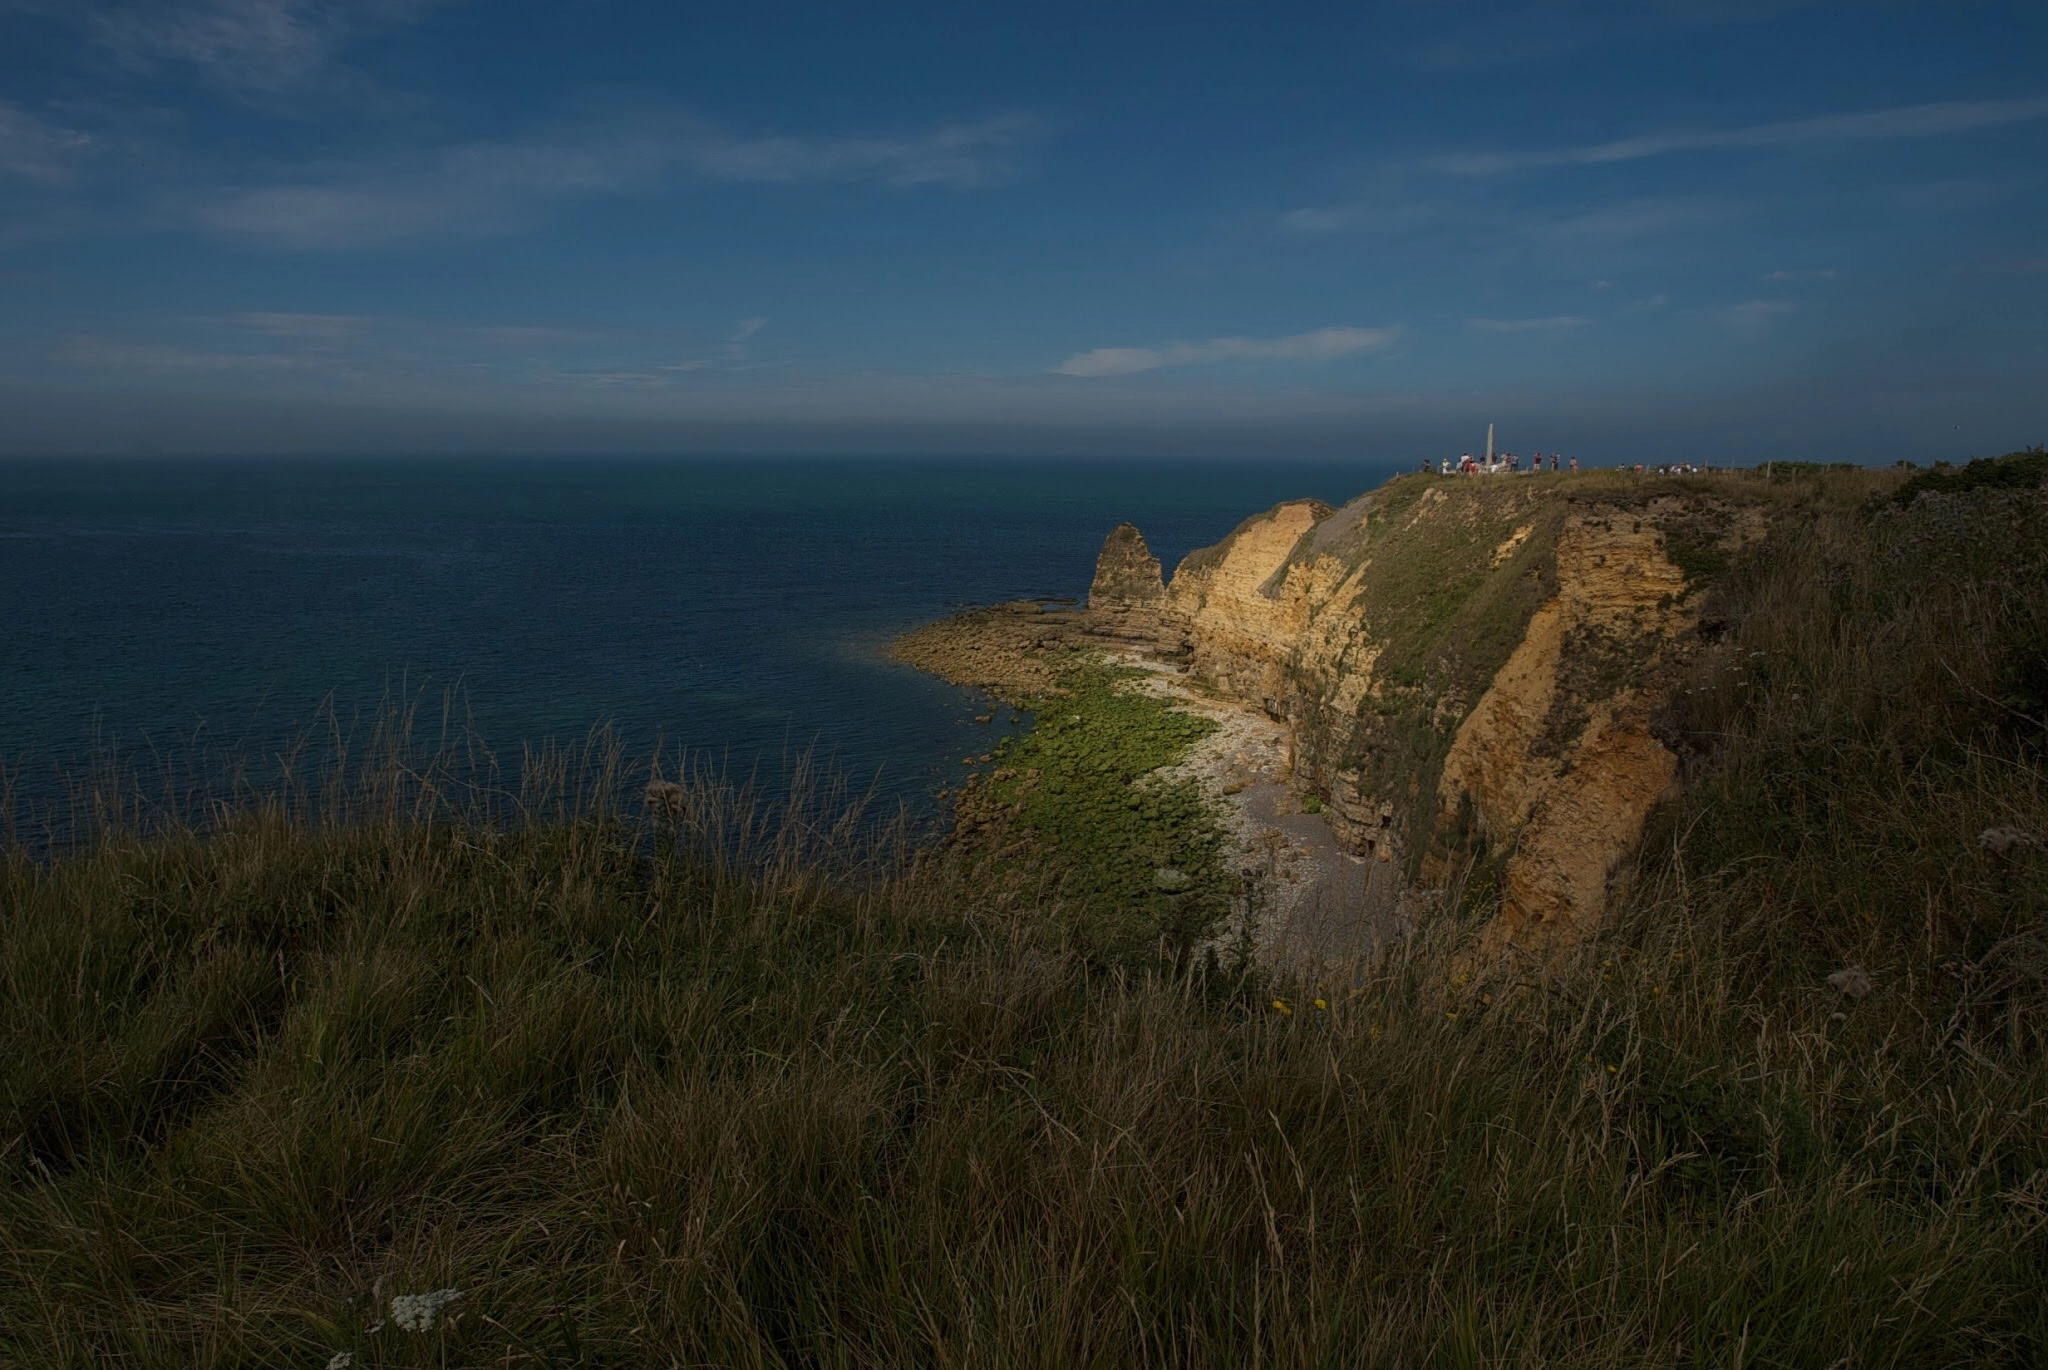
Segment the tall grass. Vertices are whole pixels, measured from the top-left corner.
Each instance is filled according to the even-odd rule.
[[[8,858],[0,900],[0,1358],[42,1365],[325,1364],[341,1350],[363,1365],[2037,1364],[2048,1351],[2044,1070],[2038,1028],[2041,861],[1980,850],[1982,825],[2048,825],[2025,681],[2044,565],[1995,552],[1987,527],[2026,542],[2025,506],[1929,506],[1874,518],[1826,479],[1721,592],[1727,644],[1666,722],[1690,754],[1691,786],[1660,820],[1612,929],[1582,955],[1528,971],[1476,973],[1470,925],[1447,915],[1342,984],[1270,984],[1084,956],[1035,903],[947,853],[879,839],[831,803],[760,810],[700,776],[657,814],[625,799],[642,779],[601,744],[527,768],[517,804],[460,794],[424,761],[394,762],[307,809],[250,805],[189,830],[114,825],[62,859]],[[388,1317],[392,1294],[461,1289],[433,1331],[405,1331]],[[1853,958],[1875,987],[1851,1000],[1825,978]]]

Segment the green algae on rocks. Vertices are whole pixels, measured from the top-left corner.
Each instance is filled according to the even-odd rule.
[[[1070,935],[1089,953],[1110,961],[1142,956],[1164,946],[1178,958],[1211,933],[1229,912],[1232,889],[1223,856],[1224,833],[1194,780],[1164,778],[1157,772],[1176,763],[1217,726],[1133,685],[1145,673],[1096,661],[1069,668],[1059,680],[1062,693],[1034,701],[1034,728],[999,744],[991,756],[996,767],[961,796],[963,830],[997,832],[1024,838],[1001,858],[1036,867],[1056,880]]]

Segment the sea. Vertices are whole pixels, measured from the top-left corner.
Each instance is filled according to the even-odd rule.
[[[16,811],[45,811],[111,757],[138,769],[256,763],[404,705],[434,728],[452,703],[466,735],[507,757],[609,728],[630,756],[687,756],[773,784],[801,754],[884,803],[924,813],[990,740],[986,700],[887,659],[895,634],[968,605],[1035,596],[1085,597],[1097,549],[1117,522],[1135,522],[1167,567],[1283,498],[1348,499],[1391,475],[1395,462],[880,459],[474,459],[89,459],[0,461],[0,789]]]

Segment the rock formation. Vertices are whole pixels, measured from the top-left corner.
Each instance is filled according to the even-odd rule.
[[[1542,950],[1589,934],[1610,902],[1610,883],[1676,775],[1679,761],[1651,726],[1661,704],[1707,640],[1700,630],[1703,584],[1680,567],[1707,565],[1761,528],[1762,514],[1738,497],[1610,480],[1451,480],[1407,476],[1335,510],[1314,501],[1287,502],[1244,522],[1224,541],[1186,557],[1165,587],[1138,531],[1124,524],[1106,542],[1090,600],[1092,631],[1182,658],[1202,682],[1289,725],[1295,781],[1319,797],[1336,835],[1354,854],[1399,862],[1413,885],[1438,886],[1460,875],[1498,882],[1502,911],[1487,935],[1491,949]]]
[[[1139,530],[1133,524],[1121,523],[1108,535],[1100,552],[1088,598],[1092,630],[1105,636],[1151,644],[1160,642],[1160,612],[1167,598],[1161,563],[1150,550]]]

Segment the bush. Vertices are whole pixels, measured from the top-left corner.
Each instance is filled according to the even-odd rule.
[[[1902,483],[1892,495],[1893,501],[1901,506],[1910,504],[1921,494],[1929,491],[1956,494],[1978,489],[2030,489],[2048,481],[2048,449],[2036,446],[1994,458],[1973,459],[1960,469],[1942,463],[1929,470],[1918,472]]]

